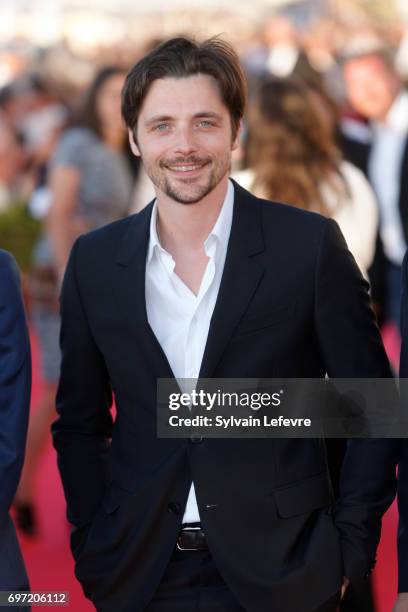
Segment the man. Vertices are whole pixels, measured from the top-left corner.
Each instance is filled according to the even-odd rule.
[[[344,60],[344,73],[347,95],[352,107],[368,122],[344,121],[344,151],[346,156],[366,173],[376,193],[380,211],[380,239],[370,277],[372,281],[374,298],[381,303],[383,317],[399,328],[400,285],[401,265],[408,241],[408,95],[394,66],[393,58],[387,50],[379,48],[351,55]]]
[[[30,349],[23,304],[19,284],[19,278],[16,264],[10,253],[0,250],[0,591],[28,590],[28,580],[13,524],[9,515],[9,511],[18,483],[23,463],[26,436],[28,421],[31,379]]]
[[[391,446],[371,440],[349,445],[342,488],[344,501],[337,511],[336,528],[329,510],[332,500],[324,444],[321,440],[159,439],[156,433],[156,386],[158,378],[225,378],[359,376],[387,377],[391,375],[367,295],[367,287],[335,223],[318,215],[256,198],[228,179],[232,150],[237,146],[245,103],[245,86],[237,56],[227,44],[215,38],[200,44],[176,37],[151,52],[131,69],[124,86],[122,109],[134,154],[139,155],[156,189],[156,200],[138,214],[80,238],[72,249],[62,289],[62,369],[57,401],[59,418],[52,428],[71,521],[75,526],[71,542],[78,576],[86,594],[101,612],[175,611],[284,612],[333,611],[337,606],[343,575],[352,581],[366,575],[373,567],[380,514],[393,498],[396,476],[391,467]],[[114,392],[118,414],[114,425],[109,411]]]
[[[278,77],[293,77],[312,84],[321,85],[320,75],[311,65],[303,47],[299,32],[291,19],[283,14],[282,15],[265,16],[261,35],[262,43],[249,50],[244,56],[242,60],[247,73],[250,84],[256,86],[261,79],[271,75]],[[254,91],[251,87],[249,91]]]
[[[394,612],[406,612],[408,609],[408,440],[401,440],[401,453],[399,461],[398,476],[398,497],[399,517],[398,540],[398,571],[399,575],[398,584],[398,596]],[[406,394],[407,386],[408,372],[408,255],[405,255],[402,267],[402,291],[401,314],[401,326],[402,338],[400,368],[400,378],[404,379],[401,384],[402,396],[405,409],[407,398]]]

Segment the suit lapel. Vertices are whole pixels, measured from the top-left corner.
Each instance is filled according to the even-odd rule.
[[[126,311],[131,329],[135,330],[139,345],[144,351],[146,356],[158,378],[173,378],[174,376],[167,358],[148,321],[145,294],[145,284],[146,262],[150,231],[150,222],[154,200],[149,205],[131,219],[123,238],[116,258],[116,262],[122,276],[122,287],[127,300]]]
[[[234,213],[224,269],[220,287],[211,322],[200,371],[200,378],[207,378],[211,377],[235,327],[244,313],[264,273],[264,266],[257,256],[265,250],[262,230],[261,207],[260,202],[234,181]],[[122,282],[128,302],[126,309],[131,324],[135,328],[139,342],[156,373],[157,378],[170,378],[174,376],[166,356],[162,348],[148,322],[145,295],[145,280],[146,260],[149,237],[150,221],[153,205],[152,201],[143,211],[133,217],[122,240],[116,259],[117,265],[121,268]]]
[[[234,211],[230,237],[224,269],[220,287],[212,318],[200,372],[200,378],[207,378],[211,377],[235,328],[247,307],[261,280],[264,270],[264,265],[257,256],[265,250],[262,230],[261,207],[260,202],[234,181]]]

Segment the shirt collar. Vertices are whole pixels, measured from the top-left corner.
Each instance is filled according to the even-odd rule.
[[[150,234],[148,250],[147,257],[147,262],[150,262],[156,249],[164,251],[160,243],[157,231],[157,199],[156,199],[153,206],[150,223]]]
[[[204,246],[206,250],[212,238],[213,237],[217,239],[219,244],[223,244],[226,246],[228,241],[231,229],[232,223],[234,200],[234,188],[232,183],[229,179],[228,183],[227,192],[217,220],[210,233],[204,243]]]
[[[231,229],[232,223],[234,200],[234,188],[231,180],[228,180],[227,192],[217,220],[210,233],[204,243],[206,252],[214,237],[220,244],[227,244]],[[156,249],[163,253],[168,254],[162,246],[161,246],[157,230],[157,200],[155,200],[153,207],[150,223],[150,236],[147,257],[147,263],[149,263]]]

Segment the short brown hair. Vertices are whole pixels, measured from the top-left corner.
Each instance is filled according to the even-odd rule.
[[[168,77],[181,78],[200,74],[211,75],[217,82],[223,102],[230,112],[233,138],[235,136],[246,107],[246,81],[236,53],[230,45],[218,37],[214,37],[199,43],[192,39],[184,37],[175,37],[163,43],[151,51],[135,64],[128,74],[124,86],[122,94],[122,115],[127,126],[135,133],[139,113],[144,100],[152,84],[155,80]]]

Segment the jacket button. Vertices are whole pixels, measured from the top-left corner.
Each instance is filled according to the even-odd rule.
[[[200,436],[197,434],[192,434],[190,437],[190,441],[195,444],[199,444],[203,442],[204,438]]]
[[[180,504],[177,502],[170,502],[168,505],[168,512],[172,514],[178,515],[181,513],[182,509],[181,504]]]

